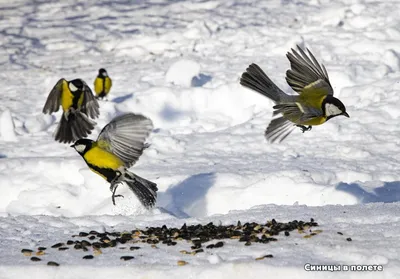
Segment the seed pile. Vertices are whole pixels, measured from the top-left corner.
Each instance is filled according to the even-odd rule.
[[[100,249],[112,248],[118,246],[122,249],[127,249],[122,245],[131,245],[139,243],[143,243],[148,244],[155,248],[159,245],[175,246],[178,241],[184,241],[191,244],[191,251],[181,250],[181,254],[189,254],[193,255],[199,253],[204,252],[204,249],[216,249],[224,246],[223,240],[234,239],[244,243],[247,247],[255,243],[261,243],[265,244],[279,240],[275,237],[282,232],[286,237],[290,236],[290,232],[294,231],[306,234],[304,238],[308,238],[323,231],[319,230],[313,231],[309,228],[319,226],[311,217],[309,222],[295,220],[290,222],[284,223],[278,222],[274,219],[263,224],[252,222],[242,224],[239,220],[236,225],[215,225],[211,222],[205,225],[198,224],[189,226],[185,224],[180,228],[168,228],[165,224],[161,227],[148,227],[144,230],[136,229],[131,231],[119,232],[99,232],[95,231],[85,232],[81,232],[77,235],[72,235],[73,240],[57,243],[51,246],[52,250],[64,251],[70,249],[81,250],[86,252],[90,250],[93,251],[93,255],[85,255],[82,259],[89,260],[102,253]],[[40,256],[46,254],[46,247],[39,247],[35,255]],[[33,251],[28,249],[22,249],[22,253],[27,256],[33,255]],[[126,261],[134,259],[134,256],[123,256],[119,259]],[[128,250],[133,251],[140,249],[138,246],[130,246]],[[39,257],[32,257],[31,261],[40,261]],[[220,240],[214,243],[207,243],[213,240]],[[55,265],[58,263],[48,262],[49,265]],[[272,255],[268,255],[262,258],[267,258],[272,257]],[[308,229],[310,234],[305,233]]]

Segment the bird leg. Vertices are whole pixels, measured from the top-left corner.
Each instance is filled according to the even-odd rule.
[[[312,128],[312,126],[310,125],[307,127],[303,125],[295,125],[300,128],[301,128],[302,132],[304,133],[306,131],[310,131]]]
[[[116,197],[120,197],[124,198],[124,196],[122,195],[117,195],[115,194],[118,187],[119,183],[111,183],[110,190],[112,193],[112,201],[114,206],[116,205],[115,200]]]

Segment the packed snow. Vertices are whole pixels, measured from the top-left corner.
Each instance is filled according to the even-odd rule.
[[[0,98],[0,181],[2,190],[0,209],[0,278],[91,278],[95,272],[97,278],[135,278],[254,278],[262,276],[288,278],[400,278],[400,156],[400,81],[400,2],[383,0],[301,1],[290,0],[274,1],[204,0],[182,1],[151,0],[129,1],[32,1],[0,1],[0,56],[2,93]],[[90,138],[94,139],[105,125],[117,115],[126,112],[140,113],[153,120],[154,129],[147,141],[149,145],[138,162],[130,170],[158,185],[158,199],[155,209],[146,210],[128,189],[119,186],[117,194],[125,195],[113,206],[108,182],[89,170],[80,156],[68,145],[54,141],[53,136],[61,112],[45,116],[41,111],[50,90],[61,77],[68,79],[81,78],[92,87],[99,68],[105,68],[114,81],[107,101],[100,101],[100,117]],[[303,134],[299,128],[280,144],[268,144],[263,134],[272,116],[273,102],[239,85],[240,76],[250,63],[257,63],[282,90],[292,92],[284,77],[289,64],[285,54],[297,45],[309,48],[327,70],[336,95],[345,105],[351,118],[337,117]],[[142,244],[141,250],[109,249],[91,260],[83,260],[84,252],[72,250],[60,251],[49,247],[85,230],[124,231],[154,226],[180,227],[184,224],[234,224],[241,222],[266,222],[274,218],[282,222],[314,218],[322,232],[305,239],[303,233],[293,232],[288,236],[280,234],[277,242],[247,246],[236,240],[226,240],[224,247],[193,255],[183,255],[178,251],[191,248],[189,243],[181,242],[174,246]],[[305,264],[334,266],[377,265],[384,271],[306,271]],[[21,249],[37,250],[40,245],[48,247],[38,263],[21,253]],[[123,255],[135,256],[132,261],[120,261]],[[60,267],[46,266],[47,261],[56,261]],[[179,259],[188,262],[183,266],[176,265]],[[255,259],[271,253],[273,258]]]

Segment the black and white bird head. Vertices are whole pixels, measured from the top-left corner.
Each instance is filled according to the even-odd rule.
[[[75,79],[70,81],[69,80],[68,86],[71,92],[73,92],[82,91],[85,85],[85,82],[81,79]]]
[[[100,68],[102,69],[99,69],[99,76],[103,77],[107,77],[108,76],[107,72],[104,68]]]
[[[91,148],[94,141],[93,141],[89,139],[79,139],[72,145],[70,146],[72,147],[81,155],[83,155]]]
[[[347,114],[346,109],[343,103],[338,99],[334,97],[329,95],[330,96],[326,97],[322,105],[322,108],[327,119],[328,120],[334,117],[341,115],[348,117],[350,117],[348,113]]]

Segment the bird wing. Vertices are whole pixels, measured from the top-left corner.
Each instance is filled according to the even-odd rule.
[[[63,78],[61,78],[56,84],[51,91],[48,96],[45,104],[43,108],[42,112],[46,114],[50,114],[58,111],[61,103],[61,97],[63,90],[63,86],[67,86],[67,81]]]
[[[324,65],[320,65],[312,53],[307,49],[308,55],[297,45],[300,55],[296,50],[292,49],[293,54],[291,53],[287,53],[287,57],[289,60],[291,65],[291,69],[287,70],[286,75],[286,80],[293,90],[301,94],[311,95],[323,97],[329,95],[333,95],[333,89],[330,83],[328,75]]]
[[[84,98],[82,106],[81,111],[86,114],[91,118],[93,119],[98,117],[99,115],[99,105],[92,92],[89,86],[85,83],[84,84],[84,88],[83,90]]]
[[[114,118],[110,123],[106,125],[100,133],[97,142],[99,147],[115,155],[123,161],[126,167],[134,165],[141,155],[143,151],[146,139],[153,128],[152,121],[144,116],[138,114],[128,113]]]

